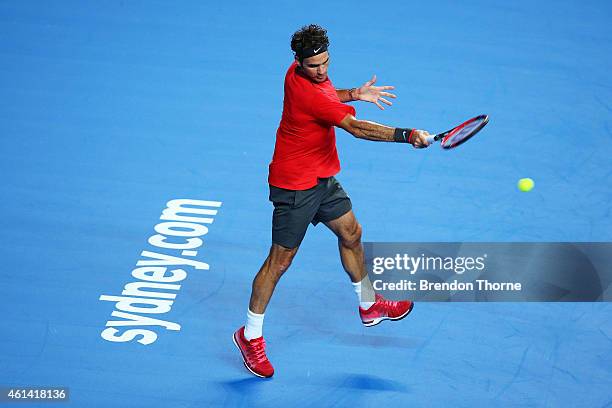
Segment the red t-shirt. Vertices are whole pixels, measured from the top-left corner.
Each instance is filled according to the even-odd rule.
[[[338,126],[347,114],[355,115],[355,108],[341,102],[332,83],[329,79],[321,83],[315,83],[299,71],[297,62],[293,62],[286,74],[284,88],[284,103],[282,117],[276,136],[274,155],[270,164],[268,182],[273,186],[294,190],[306,190],[316,185],[318,178],[332,177],[341,170],[336,148],[334,126]]]

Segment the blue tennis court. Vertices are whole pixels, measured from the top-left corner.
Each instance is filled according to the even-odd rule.
[[[270,248],[272,206],[268,199],[267,173],[283,105],[283,77],[293,57],[289,47],[290,34],[307,23],[321,24],[330,34],[330,77],[337,88],[359,86],[376,74],[380,85],[394,85],[398,98],[383,112],[372,104],[354,103],[358,118],[438,132],[472,116],[486,112],[492,119],[478,139],[454,151],[358,140],[338,128],[337,145],[343,170],[337,176],[349,194],[367,242],[612,242],[612,28],[612,3],[603,1],[438,2],[355,3],[350,1],[291,3],[113,1],[101,2],[0,2],[0,87],[3,97],[0,126],[1,213],[0,245],[3,323],[0,327],[0,387],[69,387],[70,401],[58,404],[78,407],[333,406],[446,406],[612,407],[612,308],[609,303],[417,303],[409,318],[365,329],[359,320],[355,295],[339,260],[335,236],[323,226],[311,227],[290,270],[283,277],[266,312],[265,334],[268,354],[277,372],[271,380],[260,380],[246,371],[230,337],[244,323],[252,280]],[[118,298],[133,281],[136,267],[168,265],[185,271],[184,280],[169,283],[156,322],[116,315]],[[207,222],[196,254],[161,250],[149,243],[170,201],[205,200]],[[102,332],[110,327],[148,330],[150,344],[104,340]],[[533,177],[535,189],[527,194],[516,190],[517,179]]]

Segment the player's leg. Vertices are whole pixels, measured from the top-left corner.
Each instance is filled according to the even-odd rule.
[[[283,273],[288,269],[304,237],[309,224],[316,213],[318,204],[309,198],[316,192],[315,188],[303,191],[289,190],[270,186],[270,199],[274,205],[274,210],[272,220],[272,244],[269,254],[253,280],[249,309],[254,314],[263,314],[272,295],[275,287]]]
[[[365,260],[363,246],[361,241],[362,229],[351,209],[348,212],[333,220],[324,223],[338,238],[338,246],[342,265],[345,271],[350,277],[353,287],[358,297],[360,308],[367,309],[371,307],[375,301],[375,293],[366,271],[365,266]]]
[[[237,330],[233,336],[234,343],[240,351],[246,368],[254,374],[260,377],[271,377],[274,373],[274,368],[266,356],[263,334],[264,313],[277,283],[285,271],[286,273],[299,247],[288,248],[273,242],[268,256],[253,281],[251,296],[245,325]]]
[[[252,284],[252,289],[249,308],[253,313],[259,314],[263,314],[273,293],[275,287],[283,273],[288,269],[299,247],[291,248],[287,248],[277,244],[273,243],[268,256],[255,277]]]
[[[366,271],[364,251],[361,240],[362,230],[351,208],[350,200],[340,185],[335,179],[331,177],[328,197],[322,204],[317,216],[338,238],[338,243],[342,264],[345,270],[350,277],[354,288],[360,302],[359,311],[363,324],[367,326],[373,326],[384,320],[398,320],[409,314],[414,304],[410,301],[390,301],[375,293]]]
[[[325,184],[325,195],[313,222],[323,222],[338,238],[338,244],[342,266],[351,279],[354,289],[360,301],[360,307],[369,308],[374,302],[374,292],[365,270],[364,254],[361,239],[361,227],[353,213],[350,199],[340,184],[334,177],[330,177]]]
[[[363,246],[361,241],[362,231],[362,227],[358,222],[352,210],[351,210],[338,218],[324,223],[337,237],[341,261],[344,269],[347,273],[353,283],[361,282],[366,275],[365,267]]]
[[[313,222],[323,222],[338,238],[338,243],[342,265],[354,284],[359,282],[368,275],[365,270],[363,247],[361,241],[362,229],[355,216],[352,210],[352,204],[350,199],[340,184],[334,177],[326,178],[325,189],[325,197],[322,201]]]
[[[316,213],[320,200],[316,197],[319,189],[315,187],[309,190],[297,191],[282,189],[270,186],[270,199],[275,205],[272,222],[272,245],[268,256],[253,281],[246,325],[235,332],[233,338],[235,344],[240,351],[246,368],[254,374],[261,377],[272,377],[274,370],[266,355],[263,337],[263,327],[264,313],[275,288],[280,278],[287,270],[296,254],[310,222]]]
[[[272,224],[272,245],[268,256],[253,281],[249,309],[253,314],[263,314],[271,297],[275,287],[283,273],[288,269],[304,237],[309,224],[315,215],[320,201],[317,197],[320,188],[315,187],[302,191],[289,190],[270,186],[270,199],[274,205]]]

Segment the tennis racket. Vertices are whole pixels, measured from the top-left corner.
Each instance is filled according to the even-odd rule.
[[[441,147],[444,149],[452,149],[464,143],[477,133],[488,123],[489,119],[488,115],[479,115],[445,132],[428,136],[427,140],[430,144],[437,141],[441,141]]]

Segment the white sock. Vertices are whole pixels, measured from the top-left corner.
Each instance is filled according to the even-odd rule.
[[[362,281],[355,283],[356,282],[351,282],[357,295],[359,303],[361,308],[365,310],[369,309],[374,303],[373,289],[369,290],[368,287],[371,288],[371,284],[367,275]],[[366,289],[366,293],[367,291],[371,296],[363,296],[362,300],[362,284]]]
[[[262,337],[262,333],[264,317],[264,314],[258,314],[254,313],[249,309],[247,313],[247,321],[245,326],[244,335],[247,340],[251,340],[255,338]]]

